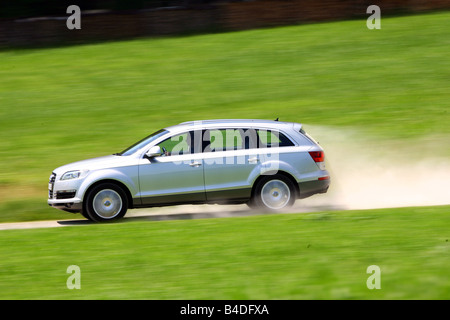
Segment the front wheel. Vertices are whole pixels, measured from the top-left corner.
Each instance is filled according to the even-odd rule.
[[[103,222],[116,220],[122,218],[128,210],[128,201],[125,192],[117,185],[110,183],[103,183],[90,190],[86,198],[86,213],[92,221]]]
[[[273,176],[266,176],[259,181],[255,187],[252,199],[251,200],[252,207],[258,207],[268,211],[279,211],[291,207],[294,203],[296,199],[295,194],[295,187],[289,179],[280,175],[275,175]]]

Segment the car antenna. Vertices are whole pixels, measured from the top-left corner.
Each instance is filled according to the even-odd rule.
[[[274,121],[279,121],[279,120],[278,116]]]

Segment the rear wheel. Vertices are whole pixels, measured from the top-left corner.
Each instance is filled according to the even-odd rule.
[[[86,198],[85,212],[91,220],[99,222],[104,222],[116,220],[122,218],[127,211],[128,205],[127,197],[123,189],[116,185],[111,183],[103,183],[90,190]]]
[[[255,187],[253,197],[249,202],[249,206],[261,208],[267,211],[277,211],[291,207],[294,203],[296,198],[295,195],[295,187],[289,179],[281,175],[266,176],[260,180]]]

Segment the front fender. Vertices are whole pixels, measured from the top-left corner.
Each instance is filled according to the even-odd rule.
[[[123,167],[117,168],[103,169],[90,173],[81,184],[78,192],[78,196],[83,200],[87,190],[94,184],[103,180],[112,180],[117,181],[125,185],[128,189],[132,197],[135,198],[139,192],[139,186],[138,171],[137,167]]]

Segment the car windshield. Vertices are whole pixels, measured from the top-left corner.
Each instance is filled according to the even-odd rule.
[[[153,141],[160,137],[164,135],[169,132],[166,130],[162,129],[148,136],[129,147],[123,151],[119,153],[114,154],[116,155],[121,156],[127,156],[133,154],[137,151]]]

